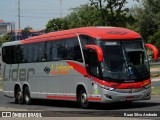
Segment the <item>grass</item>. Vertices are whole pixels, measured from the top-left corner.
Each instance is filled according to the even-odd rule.
[[[2,88],[2,81],[0,79],[0,91]]]
[[[157,68],[159,68],[160,71],[160,65],[150,65],[150,69]]]
[[[160,95],[160,86],[155,86],[157,87],[152,87],[152,95]]]

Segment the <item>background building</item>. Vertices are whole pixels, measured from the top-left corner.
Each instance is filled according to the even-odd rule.
[[[4,36],[6,34],[10,31],[14,31],[15,29],[15,23],[13,22],[6,22],[0,19],[0,37]]]

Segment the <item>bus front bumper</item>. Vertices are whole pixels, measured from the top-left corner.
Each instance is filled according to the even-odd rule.
[[[149,100],[151,97],[151,88],[146,89],[146,88],[130,89],[118,89],[111,91],[107,90],[103,88],[102,89],[102,102],[116,102],[131,101],[145,100]]]

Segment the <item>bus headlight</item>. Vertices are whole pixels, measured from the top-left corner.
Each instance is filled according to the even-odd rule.
[[[114,88],[109,87],[105,86],[102,86],[102,88],[107,90],[112,91],[116,89]]]
[[[151,86],[151,84],[149,84],[145,86],[142,86],[146,89],[150,88]]]

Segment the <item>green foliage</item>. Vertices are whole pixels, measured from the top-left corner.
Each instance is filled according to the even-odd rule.
[[[91,4],[97,8],[100,12],[101,18],[101,22],[102,22],[104,26],[113,26],[126,27],[127,23],[132,24],[135,22],[135,21],[129,10],[130,9],[125,7],[125,6],[127,2],[127,0],[90,0]]]
[[[127,0],[89,0],[91,4],[80,5],[82,6],[72,9],[72,12],[67,16],[63,18],[58,18],[50,20],[46,26],[46,31],[50,32],[51,31],[63,30],[73,28],[89,26],[111,26],[122,27],[126,27],[135,31],[141,34],[145,41],[151,43],[155,45],[160,49],[160,32],[158,31],[160,28],[160,0],[140,0],[139,4],[135,5],[132,9],[127,8],[126,6]]]
[[[26,34],[31,32],[29,31],[33,28],[32,27],[28,27],[30,26],[26,27],[22,30],[22,34]]]
[[[133,10],[131,11],[133,15],[136,20],[137,21],[133,24],[128,25],[128,28],[130,28],[140,33],[146,42],[148,42],[149,37],[154,35],[154,33],[156,33],[159,28],[160,30],[160,1],[158,0],[142,0],[142,2],[138,5],[131,9]]]
[[[0,45],[2,45],[2,44],[11,40],[11,35],[7,35],[9,34],[5,35],[4,36],[0,38]]]
[[[158,30],[154,35],[149,37],[148,43],[154,44],[159,50],[160,52],[160,30]]]
[[[91,5],[88,4],[82,5],[79,7],[72,9],[72,11],[69,15],[64,18],[59,18],[53,19],[48,22],[46,26],[46,31],[48,32],[52,31],[63,30],[71,28],[83,27],[88,26],[115,26],[126,27],[127,24],[131,24],[135,22],[134,18],[133,17],[130,13],[128,8],[125,8],[126,0],[99,0],[97,1],[99,2],[95,3],[96,0],[90,0]]]
[[[99,12],[95,7],[91,6],[90,6],[87,4],[83,5],[79,6],[81,7],[74,8],[72,13],[65,18],[68,22],[68,27],[71,28],[83,27],[88,26],[98,26],[102,25],[100,18],[100,16]]]
[[[46,32],[57,31],[61,30],[65,30],[68,29],[68,24],[66,20],[65,19],[57,18],[55,19],[53,19],[48,22],[46,26]]]

